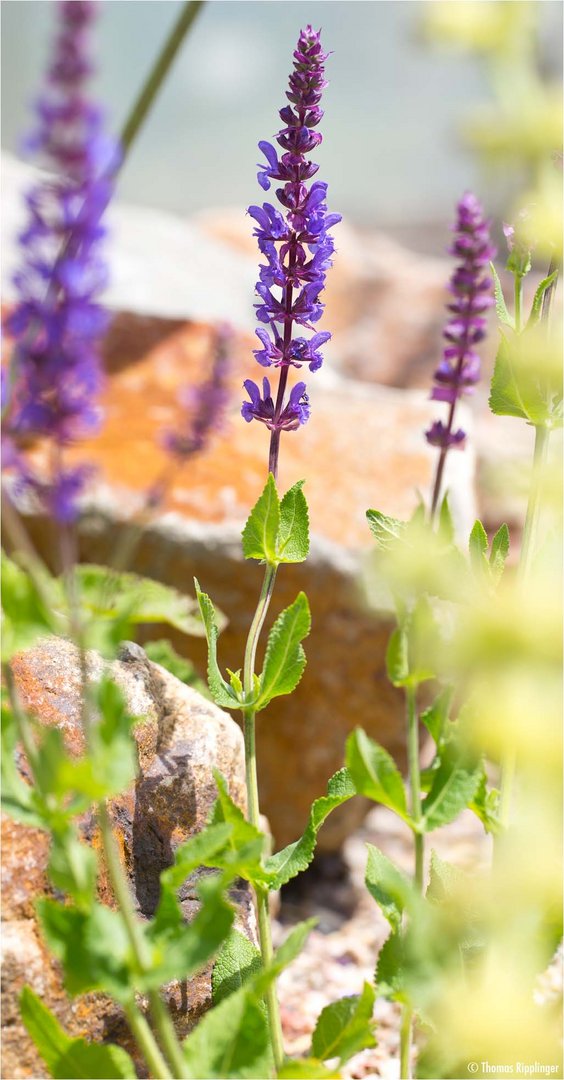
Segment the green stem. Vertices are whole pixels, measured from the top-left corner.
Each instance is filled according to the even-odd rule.
[[[123,1006],[128,1023],[134,1037],[144,1056],[153,1077],[157,1080],[172,1080],[172,1076],[155,1040],[152,1032],[142,1012],[133,1001]]]
[[[103,801],[98,806],[98,818],[108,873],[120,914],[123,920],[133,954],[140,972],[145,972],[151,969],[151,956],[133,905],[128,884],[124,874],[106,805]],[[167,1077],[171,1076],[178,1080],[182,1080],[186,1068],[181,1047],[165,1007],[157,991],[150,991],[149,998],[152,1014],[172,1069],[163,1074]],[[147,1025],[146,1039],[149,1035],[154,1044],[153,1054],[161,1054],[151,1031]]]
[[[22,707],[10,666],[7,662],[3,662],[2,669],[5,683],[10,701],[15,722],[18,732],[34,782],[37,772],[37,758],[38,754],[26,713]]]
[[[405,1004],[403,1008],[400,1027],[400,1080],[410,1080],[411,1074],[411,1051],[412,1039],[413,1011],[409,1005]]]
[[[205,0],[191,0],[184,4],[179,17],[172,29],[140,93],[131,110],[120,135],[120,142],[122,150],[122,162],[137,136],[184,39],[192,26]]]
[[[422,818],[419,749],[419,730],[416,703],[416,688],[408,685],[406,692],[407,741],[408,761],[408,778],[410,790],[410,808],[415,827],[413,831],[415,860],[414,867],[414,881],[417,891],[422,893],[424,884],[424,835],[419,830]],[[404,1003],[400,1028],[400,1080],[411,1080],[411,1053],[413,1037],[414,1015],[411,1004]]]
[[[272,595],[276,574],[276,567],[267,565],[260,596],[250,628],[245,651],[244,668],[244,686],[246,694],[250,696],[253,690],[253,679],[257,647]],[[244,729],[246,780],[248,811],[248,819],[256,828],[260,828],[260,812],[256,756],[255,725],[256,714],[252,708],[244,712]],[[276,1072],[281,1068],[284,1058],[283,1039],[279,1008],[275,984],[269,986],[265,994],[272,1048]],[[259,938],[262,959],[265,967],[270,965],[273,955],[273,951],[268,903],[268,891],[255,887],[255,892]]]

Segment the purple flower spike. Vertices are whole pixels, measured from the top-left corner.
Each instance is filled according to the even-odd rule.
[[[259,166],[258,181],[263,190],[268,190],[273,180],[280,182],[275,194],[283,212],[269,203],[248,208],[256,224],[254,232],[263,258],[256,290],[260,301],[256,304],[257,319],[262,325],[256,332],[262,347],[254,352],[259,365],[280,368],[280,387],[274,403],[268,380],[264,380],[262,397],[257,385],[250,380],[244,383],[251,400],[243,404],[242,415],[248,421],[256,419],[266,424],[271,431],[270,470],[276,474],[279,434],[283,430],[294,430],[309,418],[309,406],[304,383],[297,383],[285,401],[286,384],[290,368],[307,365],[312,372],[322,366],[321,348],[330,338],[329,332],[316,332],[309,338],[294,335],[296,325],[312,331],[322,315],[324,306],[320,299],[335,248],[329,230],[341,219],[339,214],[328,214],[326,202],[327,184],[317,181],[306,184],[317,172],[318,166],[306,158],[322,141],[321,133],[314,130],[324,116],[319,104],[325,86],[324,65],[327,55],[323,53],[319,34],[308,25],[301,33],[294,56],[294,70],[289,78],[288,103],[279,113],[283,126],[275,138],[280,150],[265,140],[258,145],[266,161]]]
[[[88,99],[85,85],[93,70],[90,55],[90,33],[100,5],[84,0],[65,0],[58,4],[58,32],[44,90],[35,107],[36,128],[26,145],[38,154],[54,177],[39,181],[26,197],[29,220],[19,239],[23,254],[23,267],[13,276],[19,299],[5,326],[15,340],[10,377],[10,399],[4,425],[12,439],[47,437],[60,449],[99,425],[99,412],[94,403],[103,383],[98,347],[99,339],[108,322],[97,300],[108,274],[98,251],[105,232],[100,220],[112,193],[111,173],[118,161],[117,147],[104,135],[102,111]],[[65,470],[59,465],[59,475],[52,476],[50,493],[43,480],[34,486],[42,504],[61,521],[69,522],[88,471]],[[59,451],[53,457],[60,462]]]
[[[464,394],[472,394],[480,376],[480,358],[474,347],[486,336],[486,312],[494,303],[492,292],[493,282],[486,269],[496,253],[489,236],[489,223],[484,217],[480,201],[471,193],[466,193],[458,204],[454,240],[449,250],[459,261],[448,287],[453,299],[447,306],[451,314],[442,333],[448,344],[434,376],[435,384],[431,394],[433,400],[447,402],[450,406],[447,425],[437,420],[426,433],[427,442],[446,453],[451,447],[463,447],[465,436],[462,430],[453,433],[452,428],[456,403]]]

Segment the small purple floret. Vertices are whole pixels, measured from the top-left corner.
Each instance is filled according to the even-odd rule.
[[[334,251],[334,243],[329,230],[341,220],[340,215],[328,213],[326,202],[327,184],[316,181],[308,187],[307,182],[318,172],[318,166],[305,158],[322,142],[322,135],[315,130],[323,115],[319,103],[325,86],[324,63],[327,57],[322,50],[319,33],[308,26],[300,33],[287,95],[289,103],[278,113],[284,125],[275,138],[283,153],[268,141],[258,143],[266,162],[259,165],[258,182],[263,190],[269,190],[273,181],[280,181],[276,196],[284,213],[270,203],[249,207],[249,213],[256,223],[254,233],[265,262],[261,264],[256,290],[259,298],[256,308],[257,320],[263,324],[256,332],[262,347],[253,353],[263,367],[281,368],[281,384],[284,392],[289,369],[307,365],[312,372],[322,366],[321,347],[331,338],[329,332],[314,332],[310,338],[293,335],[297,326],[313,331],[325,308],[320,298]],[[285,404],[283,392],[274,406],[268,382],[262,397],[258,387],[249,380],[245,385],[252,399],[241,407],[244,418],[261,420],[272,430],[293,430],[306,421],[310,413],[304,383],[297,383]]]
[[[480,358],[474,347],[486,336],[486,313],[495,302],[492,293],[493,282],[486,269],[496,252],[490,241],[490,224],[484,217],[480,201],[468,191],[457,206],[457,220],[454,228],[455,236],[449,252],[459,260],[448,287],[453,299],[447,306],[451,314],[442,333],[448,343],[443,352],[443,357],[434,374],[435,384],[431,394],[431,399],[448,403],[450,407],[447,424],[436,420],[425,434],[429,443],[446,451],[451,448],[464,446],[465,434],[462,428],[453,433],[452,427],[456,403],[464,395],[472,394],[480,378]]]

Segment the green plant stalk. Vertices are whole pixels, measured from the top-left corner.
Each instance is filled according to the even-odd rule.
[[[521,332],[522,326],[522,305],[523,283],[523,275],[516,273],[514,275],[514,311],[515,331],[517,334]]]
[[[151,967],[151,957],[132,903],[129,887],[124,875],[106,804],[102,801],[98,806],[98,817],[105,859],[111,884],[136,962],[141,972],[149,971]],[[185,1063],[181,1047],[166,1009],[158,992],[154,989],[148,995],[154,1021],[172,1070],[165,1075],[182,1080],[185,1070]],[[156,1041],[154,1049],[160,1053]]]
[[[125,1015],[132,1033],[146,1060],[154,1080],[172,1080],[172,1075],[156,1043],[152,1032],[142,1012],[133,1001],[123,1006]]]
[[[121,131],[120,140],[122,151],[121,165],[139,132],[153,104],[173,62],[186,36],[193,25],[203,5],[204,0],[190,0],[183,5],[180,13],[139,94]]]
[[[253,680],[257,647],[260,635],[270,603],[276,576],[276,568],[267,564],[260,596],[250,629],[246,645],[244,663],[244,688],[246,695],[251,696],[253,692]],[[256,828],[260,828],[260,811],[257,773],[255,727],[256,715],[254,709],[244,710],[244,727],[246,782],[248,810],[248,819]],[[279,1008],[275,985],[271,983],[265,994],[272,1048],[276,1071],[278,1072],[284,1061],[284,1050]],[[260,947],[263,964],[267,966],[272,962],[273,951],[267,890],[255,888],[255,893]]]
[[[414,882],[418,892],[423,892],[424,874],[424,835],[419,829],[422,820],[418,717],[416,705],[416,688],[408,685],[405,690],[406,698],[408,768],[408,777],[410,789],[410,804],[411,816],[415,826],[413,830],[415,860],[414,871]],[[400,1028],[400,1080],[411,1080],[411,1052],[413,1037],[413,1010],[411,1004],[404,1003]]]

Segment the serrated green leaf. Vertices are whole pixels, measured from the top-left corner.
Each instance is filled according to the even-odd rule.
[[[400,930],[403,913],[412,890],[411,883],[403,873],[375,846],[367,844],[368,854],[365,881],[368,890],[382,911],[385,917],[394,931]]]
[[[261,970],[263,965],[260,951],[250,942],[248,938],[237,930],[232,929],[217,956],[212,975],[212,981],[213,1003],[217,1004],[233,993],[242,988],[247,981]]]
[[[488,543],[488,539],[487,534],[481,522],[476,520],[471,531],[469,539],[469,547],[470,561],[475,573],[480,577],[489,576],[488,571],[489,566],[487,557]]]
[[[207,686],[198,675],[194,666],[189,660],[179,654],[168,639],[159,639],[144,644],[144,649],[148,658],[154,663],[158,664],[186,685],[192,687],[206,697],[210,697]],[[202,629],[205,629],[202,622]]]
[[[390,681],[396,687],[403,686],[409,678],[408,641],[406,632],[398,626],[392,633],[389,640],[386,652],[386,664],[387,674]]]
[[[372,1016],[375,998],[374,988],[368,983],[364,983],[362,994],[343,998],[330,1004],[323,1009],[318,1019],[312,1038],[312,1055],[321,1060],[339,1058],[341,1065],[359,1051],[377,1045],[372,1030]]]
[[[79,598],[81,607],[88,620],[102,620],[125,616],[128,622],[134,625],[141,623],[164,623],[186,634],[202,637],[205,631],[194,601],[174,588],[152,579],[128,572],[118,572],[110,568],[93,564],[79,564],[74,568],[79,586]]]
[[[494,283],[495,300],[496,311],[499,321],[514,330],[515,325],[514,320],[508,311],[505,300],[501,283],[494,264],[490,261],[490,267]]]
[[[496,583],[501,577],[505,567],[505,563],[509,553],[510,545],[510,536],[507,524],[502,524],[495,534],[492,540],[490,556],[489,562],[492,575]]]
[[[342,1076],[341,1072],[326,1068],[321,1062],[314,1058],[298,1058],[300,1059],[287,1060],[277,1073],[278,1080],[339,1080]]]
[[[273,1066],[268,1023],[260,1003],[243,988],[219,1003],[203,1017],[183,1043],[183,1054],[186,1065],[186,1072],[182,1074],[189,1080],[206,1080],[211,1077],[226,1080],[233,1078],[255,1078],[259,1080],[272,1075]]]
[[[450,747],[445,753],[436,772],[432,786],[422,805],[423,816],[422,823],[424,831],[428,832],[454,821],[462,810],[466,808],[472,800],[480,781],[480,766],[471,760],[467,760],[455,747]]]
[[[389,549],[400,538],[406,528],[406,524],[398,519],[392,518],[376,510],[367,510],[366,515],[370,529],[377,542],[378,546],[383,549]]]
[[[171,889],[179,888],[192,873],[201,866],[212,867],[216,865],[214,861],[215,856],[226,848],[227,842],[233,830],[233,825],[225,820],[216,824],[208,825],[200,832],[178,847],[176,851],[174,864],[161,873],[161,882]]]
[[[280,505],[273,474],[269,473],[268,479],[261,495],[253,508],[244,528],[242,536],[243,552],[245,558],[258,559],[272,565],[277,565],[277,558],[276,543],[280,525]]]
[[[211,876],[200,881],[196,890],[202,906],[195,917],[187,926],[184,920],[181,908],[174,891],[161,879],[161,893],[156,913],[146,928],[145,937],[152,947],[153,961],[151,968],[135,980],[136,989],[142,991],[157,989],[171,980],[188,978],[203,967],[217,952],[231,929],[234,917],[234,910],[223,895],[224,883],[220,876]]]
[[[378,957],[375,976],[375,982],[378,995],[394,1000],[402,1000],[404,988],[404,971],[405,949],[403,938],[401,932],[392,932],[381,949]]]
[[[358,728],[348,736],[346,748],[346,764],[357,792],[391,809],[406,821],[411,822],[407,809],[405,790],[401,775],[390,755],[380,746],[369,738],[362,729]]]
[[[479,819],[482,823],[486,832],[496,835],[500,832],[501,826],[499,815],[499,805],[500,793],[496,788],[489,789],[485,767],[482,763],[480,778],[472,799],[469,804],[469,808]]]
[[[459,868],[440,858],[432,849],[430,863],[430,878],[426,893],[427,899],[436,904],[441,904],[450,900],[459,889],[464,880],[464,874]]]
[[[27,985],[20,994],[20,1011],[24,1025],[54,1080],[135,1080],[137,1074],[130,1057],[121,1047],[109,1044],[90,1043],[83,1039],[69,1037],[53,1014]]]
[[[131,973],[131,957],[129,943],[121,916],[103,905],[95,903],[86,911],[42,897],[35,902],[43,935],[49,947],[63,967],[65,987],[71,996],[93,990],[105,991],[122,1003],[131,1000],[135,990]]]
[[[231,827],[224,849],[215,853],[211,864],[230,872],[232,876],[242,877],[258,887],[269,887],[271,876],[263,867],[262,859],[266,836],[244,817],[243,813],[230,797],[225,779],[218,770],[213,770],[218,790],[218,797],[211,816],[211,824],[228,823]]]
[[[327,795],[315,800],[311,807],[308,825],[302,837],[266,860],[265,868],[272,875],[271,889],[277,890],[308,867],[312,860],[315,849],[317,834],[321,826],[331,812],[354,795],[356,791],[347,769],[342,769],[329,780],[327,787]]]
[[[437,747],[441,744],[444,738],[448,722],[449,712],[453,697],[454,691],[452,687],[448,686],[439,693],[431,705],[420,714],[420,719],[432,737]]]
[[[513,416],[527,421],[535,425],[542,425],[553,421],[552,401],[546,400],[536,376],[536,372],[532,371],[525,355],[525,363],[521,359],[521,350],[524,333],[518,337],[514,337],[511,343],[502,335],[496,358],[490,391],[489,406],[493,414]]]
[[[541,281],[536,289],[529,317],[526,328],[528,329],[534,326],[539,320],[541,315],[544,296],[547,291],[557,279],[559,271],[557,269]]]
[[[208,683],[210,692],[215,703],[223,708],[238,709],[243,707],[230,686],[223,678],[217,660],[217,641],[219,634],[219,629],[215,617],[214,607],[208,595],[201,591],[197,579],[194,579],[197,598],[205,628],[208,645]]]
[[[301,642],[309,633],[311,625],[309,605],[304,593],[300,592],[295,601],[278,616],[269,634],[260,682],[261,690],[254,708],[258,711],[262,709],[275,697],[291,693],[300,681],[306,662]]]
[[[291,962],[301,949],[314,921],[308,920],[293,929],[284,943],[276,952],[271,965],[250,975],[241,988],[231,993],[207,1013],[182,1045],[187,1068],[187,1077],[193,1080],[203,1080],[210,1077],[228,1080],[232,1077],[261,1079],[272,1074],[273,1068],[268,1027],[263,1007],[259,999],[287,964]]]
[[[277,537],[277,562],[284,563],[296,563],[306,560],[309,550],[309,519],[307,502],[302,490],[304,481],[299,481],[285,494],[280,504],[280,524]]]

